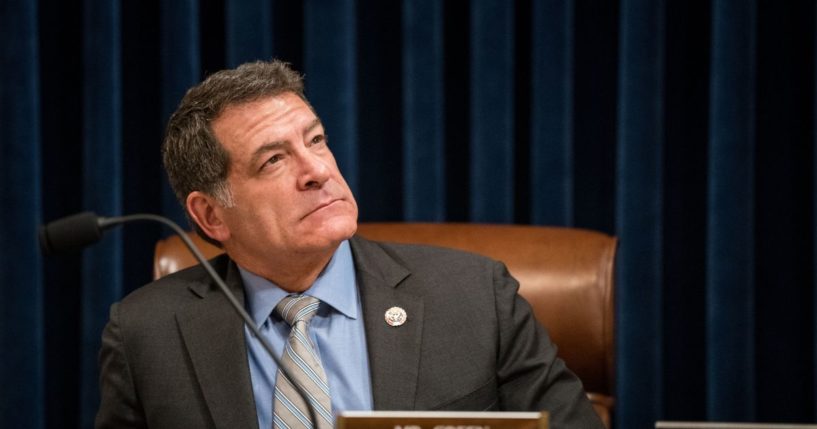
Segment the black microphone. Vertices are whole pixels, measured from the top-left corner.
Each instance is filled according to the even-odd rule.
[[[274,352],[272,346],[260,332],[250,316],[198,248],[188,236],[186,232],[174,222],[167,218],[151,214],[137,214],[118,217],[101,217],[92,212],[83,212],[50,222],[39,229],[39,240],[41,248],[44,254],[48,255],[65,251],[77,250],[97,242],[101,239],[103,231],[111,227],[134,221],[148,221],[161,223],[171,228],[183,241],[187,247],[205,269],[246,325],[260,342],[268,354],[288,379],[295,380],[282,364]],[[316,411],[310,401],[309,396],[299,384],[293,382],[292,384],[301,396],[308,409],[313,423],[313,427],[317,427]]]
[[[39,240],[40,246],[44,254],[48,255],[61,252],[78,250],[88,245],[95,243],[101,239],[103,229],[98,221],[99,218],[92,212],[83,212],[54,221],[39,228]]]

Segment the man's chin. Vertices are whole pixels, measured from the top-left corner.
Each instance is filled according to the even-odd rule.
[[[340,242],[351,238],[357,231],[357,220],[347,220],[342,222],[334,222],[327,226],[327,236],[332,237],[334,241]]]
[[[336,246],[341,242],[350,238],[357,232],[357,223],[356,219],[352,218],[343,219],[339,218],[334,218],[330,220],[322,222],[318,225],[311,225],[308,223],[303,224],[302,237],[310,237],[307,241],[318,247],[328,246],[326,247]]]

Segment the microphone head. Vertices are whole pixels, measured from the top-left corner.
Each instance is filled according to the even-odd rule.
[[[39,240],[41,249],[45,255],[81,249],[100,240],[102,235],[102,229],[99,224],[98,217],[94,212],[84,212],[53,221],[39,228]]]

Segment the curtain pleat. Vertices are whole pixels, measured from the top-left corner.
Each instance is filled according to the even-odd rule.
[[[706,418],[706,397],[698,393],[706,391],[706,323],[706,253],[707,191],[707,165],[709,98],[709,53],[711,18],[711,6],[702,2],[666,2],[665,46],[665,132],[663,206],[664,213],[662,286],[663,304],[661,318],[664,332],[662,350],[663,389],[661,393],[664,404],[663,417],[669,419],[702,420]]]
[[[573,225],[573,83],[573,57],[574,7],[573,2],[549,0],[534,2],[532,9],[531,50],[532,64],[531,91],[530,186],[531,222],[537,224]]]
[[[657,419],[804,422],[817,420],[817,284],[815,280],[817,215],[817,114],[817,6],[812,2],[719,0],[667,1],[472,0],[467,2],[349,0],[292,2],[280,0],[188,0],[153,2],[86,0],[75,6],[57,0],[6,0],[0,7],[0,179],[0,258],[0,384],[15,388],[0,390],[0,427],[91,427],[98,403],[97,351],[110,304],[149,281],[154,240],[168,231],[129,226],[80,254],[42,258],[35,237],[36,225],[86,209],[107,216],[133,212],[157,212],[185,221],[162,170],[159,149],[165,123],[187,89],[217,69],[275,55],[306,74],[307,96],[324,123],[337,162],[358,199],[361,221],[458,221],[537,224],[591,228],[619,237],[616,273],[616,428],[650,428]]]
[[[801,410],[810,408],[814,392],[810,380],[815,368],[808,360],[791,358],[810,346],[810,341],[798,340],[810,337],[814,329],[810,312],[813,290],[804,282],[812,273],[811,244],[813,233],[804,227],[811,219],[810,205],[801,202],[811,200],[813,192],[810,178],[813,167],[811,144],[804,144],[813,138],[811,105],[812,61],[804,61],[804,54],[813,50],[813,2],[758,2],[755,14],[755,65],[774,64],[775,67],[754,67],[754,166],[752,175],[754,184],[754,224],[753,231],[754,253],[750,274],[754,277],[754,304],[751,314],[754,326],[755,357],[752,366],[755,370],[754,403],[764,405],[756,407],[755,419],[762,420],[772,417],[785,421],[801,420]],[[788,395],[773,393],[780,380],[787,380]],[[776,22],[786,22],[787,32],[772,31]],[[762,345],[777,343],[773,350]]]
[[[618,327],[618,396],[621,406],[617,417],[620,427],[648,427],[661,416],[662,367],[661,355],[663,334],[661,320],[662,298],[662,231],[664,116],[664,9],[662,1],[644,0],[626,0],[622,2],[619,76],[617,202],[617,233],[628,238],[619,247],[617,283],[634,286],[619,290],[617,303]]]
[[[272,6],[270,0],[225,0],[226,44],[227,66],[234,67],[248,61],[271,58],[272,52]]]
[[[477,222],[512,222],[514,214],[514,116],[514,78],[513,74],[514,60],[514,3],[498,0],[476,0],[471,3],[471,113],[470,180],[471,220]]]
[[[402,43],[402,5],[400,1],[384,2],[377,0],[360,0],[355,3],[356,15],[356,65],[357,97],[356,106],[359,112],[367,112],[357,117],[358,123],[356,152],[359,169],[357,196],[362,220],[375,219],[386,221],[403,219],[403,154],[399,147],[403,126],[403,93],[401,89],[402,61],[401,49]],[[395,142],[399,148],[384,143],[384,139]]]
[[[352,0],[342,0],[330,2],[307,0],[304,5],[304,72],[307,77],[306,84],[307,97],[320,115],[327,132],[329,144],[348,184],[355,193],[359,190],[358,141],[358,118],[357,109],[358,103],[356,31],[356,2]]]
[[[169,117],[176,108],[187,89],[200,80],[200,67],[201,63],[199,17],[200,12],[199,0],[179,0],[173,1],[161,2],[161,12],[160,22],[161,34],[160,38],[161,78],[161,115],[159,119],[163,127]],[[162,174],[162,203],[161,212],[181,225],[186,225],[184,215],[179,204],[168,183],[166,174]]]
[[[441,221],[445,219],[445,137],[443,78],[443,12],[442,3],[434,0],[414,1],[403,0],[403,68],[402,72],[403,92],[403,157],[404,191],[403,196],[405,220]]]
[[[122,214],[122,135],[121,62],[120,5],[118,1],[102,0],[85,0],[84,7],[84,65],[84,126],[83,131],[84,165],[83,198],[85,207],[100,214],[114,216]],[[99,401],[97,360],[101,332],[108,319],[108,311],[111,304],[122,297],[123,289],[123,251],[121,230],[109,233],[99,244],[84,250],[81,301],[83,334],[81,352],[81,367],[80,426],[91,428]]]
[[[754,420],[755,405],[754,280],[754,184],[755,58],[755,4],[751,1],[716,0],[713,5],[713,20],[710,103],[709,170],[707,241],[707,417],[717,420]]]
[[[574,1],[573,74],[573,95],[572,112],[573,144],[572,148],[573,174],[573,226],[611,232],[615,231],[615,183],[617,123],[617,97],[619,61],[618,57],[620,22],[620,6],[618,1],[600,2],[589,0]]]
[[[15,44],[4,44],[0,53],[0,171],[0,201],[4,208],[0,213],[0,278],[3,284],[0,288],[0,349],[3,357],[0,363],[0,385],[4,386],[0,395],[0,426],[41,428],[45,426],[45,383],[46,379],[43,312],[44,306],[42,263],[35,238],[38,225],[41,220],[41,197],[40,132],[38,52],[38,5],[35,1],[16,4],[4,4],[0,10],[0,36],[4,40],[14,40]]]

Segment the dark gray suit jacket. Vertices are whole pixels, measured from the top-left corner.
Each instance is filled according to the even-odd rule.
[[[580,382],[556,356],[556,349],[532,315],[529,305],[516,294],[518,285],[501,264],[483,257],[445,249],[380,243],[354,237],[351,243],[363,305],[375,410],[545,410],[551,413],[551,427],[590,428],[603,427],[585,396]],[[101,405],[95,422],[98,428],[144,427],[159,428],[257,428],[257,421],[242,322],[202,268],[195,266],[142,287],[111,308],[110,320],[103,333],[100,360]],[[243,286],[237,266],[223,255],[214,260],[214,266],[235,294],[243,300]],[[384,312],[392,306],[404,307],[409,320],[398,328],[385,323]]]

